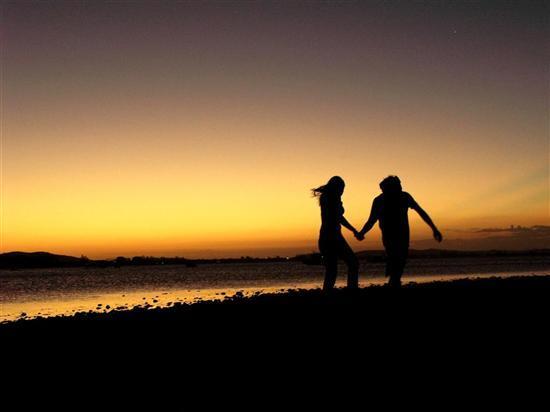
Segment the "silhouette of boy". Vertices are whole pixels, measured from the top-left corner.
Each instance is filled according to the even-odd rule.
[[[389,285],[393,287],[399,287],[408,255],[410,233],[408,218],[408,209],[410,208],[416,211],[432,230],[436,241],[441,242],[443,237],[429,216],[418,204],[409,193],[402,191],[400,179],[396,176],[389,176],[380,183],[382,193],[374,199],[369,218],[362,229],[355,237],[362,241],[365,235],[374,225],[378,220],[382,234],[382,238],[387,258],[385,275],[389,278]]]

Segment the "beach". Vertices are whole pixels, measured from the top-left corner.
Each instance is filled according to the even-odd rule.
[[[345,288],[345,269],[341,267],[336,289],[329,293],[322,292],[323,267],[295,262],[208,263],[192,267],[172,265],[90,268],[40,268],[2,271],[2,310],[5,317],[0,326],[2,343],[20,353],[22,345],[29,346],[34,357],[35,342],[60,353],[66,363],[73,355],[80,359],[83,354],[113,359],[138,351],[143,356],[182,357],[187,363],[224,355],[226,359],[254,359],[251,354],[259,350],[264,354],[263,362],[286,353],[293,357],[311,356],[322,357],[338,347],[338,356],[356,353],[382,353],[420,351],[433,358],[435,352],[475,350],[477,356],[483,356],[484,347],[529,347],[529,351],[546,345],[545,326],[550,314],[550,278],[548,255],[540,256],[499,256],[410,259],[402,289],[390,289],[383,274],[384,262],[361,261],[360,289],[351,291]],[[43,352],[40,359],[50,356]]]
[[[531,375],[548,362],[548,344],[547,326],[550,313],[550,276],[513,276],[406,284],[402,289],[393,290],[383,286],[370,286],[353,291],[339,288],[327,294],[318,289],[229,297],[218,300],[176,304],[167,308],[139,308],[101,313],[94,312],[27,320],[22,319],[0,325],[0,339],[7,364],[14,363],[13,372],[23,375],[38,373],[47,384],[55,384],[50,375],[59,369],[68,385],[84,388],[81,384],[92,376],[95,383],[116,390],[123,381],[138,382],[146,391],[157,383],[164,387],[176,387],[186,382],[203,388],[241,386],[243,377],[248,384],[242,390],[259,386],[276,392],[281,384],[290,383],[294,389],[322,379],[329,385],[354,382],[356,393],[370,395],[373,383],[391,392],[397,379],[403,386],[418,385],[431,396],[433,389],[446,387],[458,396],[463,390],[459,383],[467,384],[469,388],[484,388],[487,382],[517,381]]]
[[[175,305],[169,308],[144,308],[106,313],[89,313],[11,322],[0,326],[0,334],[7,376],[25,390],[34,389],[28,396],[41,404],[64,397],[67,392],[105,402],[112,393],[127,402],[135,393],[140,403],[145,397],[159,406],[168,397],[174,402],[187,405],[193,400],[243,403],[249,393],[267,397],[262,402],[296,402],[296,393],[325,403],[325,391],[337,394],[339,408],[350,398],[350,392],[369,406],[378,395],[393,404],[396,398],[412,404],[411,395],[415,391],[416,400],[470,404],[487,398],[494,405],[493,395],[509,388],[516,394],[523,383],[538,394],[544,394],[544,373],[548,359],[547,323],[550,312],[550,276],[516,277],[407,284],[399,291],[380,286],[370,286],[353,292],[341,288],[327,295],[318,290],[296,290],[288,292]],[[46,396],[35,397],[34,387],[45,388]],[[537,398],[522,396],[522,406]]]
[[[22,268],[15,270],[0,270],[2,285],[0,292],[0,322],[39,317],[70,316],[80,312],[106,313],[115,310],[119,311],[142,307],[151,308],[165,308],[178,304],[225,299],[238,293],[245,296],[286,292],[290,290],[315,290],[323,284],[324,266],[307,264],[297,261],[269,261],[229,263],[201,263],[193,267],[182,265],[163,265],[141,266]],[[428,257],[414,258],[409,261],[403,281],[420,283],[468,278],[550,275],[550,256],[546,254],[537,256]],[[360,261],[360,286],[364,288],[385,284],[387,280],[384,275],[384,261]],[[346,281],[346,268],[342,265],[339,269],[338,287],[344,286]]]
[[[173,304],[169,307],[157,308],[145,305],[128,310],[113,310],[103,313],[93,311],[77,313],[70,316],[40,317],[31,320],[21,319],[0,325],[2,333],[34,332],[47,333],[68,333],[81,332],[108,333],[157,330],[188,331],[208,325],[228,332],[232,326],[242,323],[267,329],[275,323],[284,322],[290,330],[303,322],[304,326],[318,325],[341,316],[342,325],[355,322],[381,326],[390,319],[404,325],[409,321],[426,325],[436,323],[444,317],[452,324],[459,324],[467,320],[471,323],[472,327],[481,325],[481,320],[490,318],[494,325],[511,324],[522,317],[524,326],[550,316],[550,276],[513,276],[505,278],[494,277],[420,283],[409,283],[397,290],[382,285],[350,290],[341,287],[327,294],[319,289],[290,289],[282,293],[268,293],[245,296],[241,293],[215,300]]]

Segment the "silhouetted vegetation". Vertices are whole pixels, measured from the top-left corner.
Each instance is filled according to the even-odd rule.
[[[320,253],[301,254],[291,257],[283,257],[279,256],[262,258],[258,257],[243,256],[239,258],[189,259],[182,257],[168,257],[136,256],[131,258],[120,256],[112,260],[92,260],[83,255],[79,258],[70,256],[52,254],[47,252],[9,252],[0,255],[0,269],[44,268],[65,267],[112,267],[158,265],[185,265],[190,268],[200,264],[264,263],[285,262],[301,262],[308,265],[322,265],[322,259]],[[493,257],[505,257],[516,256],[520,257],[539,256],[550,256],[550,249],[541,249],[510,251],[497,250],[481,251],[466,251],[435,249],[418,250],[410,249],[409,259],[428,258],[436,258]],[[357,251],[357,258],[362,261],[373,262],[385,262],[385,252],[381,250]]]
[[[480,257],[510,257],[515,256],[519,257],[542,256],[550,256],[550,249],[516,250],[497,250],[475,251],[446,250],[444,249],[428,249],[422,250],[410,249],[408,259],[439,258],[462,258],[469,257],[473,258]],[[374,263],[385,262],[387,253],[383,250],[369,250],[357,252],[356,255],[359,260]],[[293,261],[299,261],[305,264],[312,265],[322,265],[322,259],[320,253],[312,253],[298,255],[289,259]]]

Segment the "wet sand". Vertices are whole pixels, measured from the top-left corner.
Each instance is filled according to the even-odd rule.
[[[209,324],[223,330],[240,323],[268,329],[272,322],[285,322],[291,329],[302,322],[306,325],[322,324],[341,317],[342,324],[370,322],[372,326],[387,324],[390,318],[404,323],[408,319],[425,323],[436,322],[443,314],[458,322],[468,318],[475,324],[479,324],[482,318],[490,314],[495,322],[515,319],[521,315],[527,315],[527,322],[550,315],[550,276],[522,276],[502,278],[497,277],[421,283],[409,283],[399,290],[393,290],[383,286],[371,286],[354,291],[339,288],[328,294],[320,290],[290,289],[283,293],[259,293],[248,295],[239,292],[232,296],[220,296],[220,299],[186,303],[176,302],[167,307],[159,308],[147,304],[128,310],[114,308],[107,312],[83,312],[68,316],[28,319],[21,319],[0,325],[0,333],[15,333],[27,331],[54,331],[59,333],[92,330],[96,333],[139,330],[166,331],[185,334]]]
[[[397,291],[381,286],[371,286],[352,292],[340,288],[326,295],[319,290],[292,290],[284,293],[229,297],[214,301],[175,304],[167,308],[139,308],[101,313],[96,312],[28,320],[24,319],[0,325],[0,340],[6,360],[14,363],[9,374],[50,373],[60,370],[77,385],[94,370],[97,382],[111,386],[113,377],[138,380],[147,388],[159,378],[179,387],[182,380],[209,386],[217,379],[224,386],[242,376],[262,386],[279,372],[285,381],[293,381],[297,387],[318,377],[331,382],[349,378],[364,390],[367,377],[385,386],[396,381],[405,383],[418,382],[420,374],[428,375],[433,382],[449,387],[449,378],[483,386],[499,377],[509,378],[512,369],[520,371],[516,376],[536,376],[525,370],[525,366],[540,368],[548,358],[549,337],[547,331],[550,312],[550,276],[523,276],[410,284]],[[340,372],[325,375],[331,368]]]

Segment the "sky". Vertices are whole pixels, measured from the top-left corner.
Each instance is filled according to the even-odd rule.
[[[287,255],[315,251],[320,221],[319,206],[309,191],[337,174],[347,182],[343,199],[347,219],[358,228],[365,223],[380,180],[391,173],[400,176],[404,187],[428,212],[447,239],[439,246],[417,216],[411,212],[412,246],[472,249],[550,247],[548,2],[469,1],[465,2],[320,1],[308,2],[40,1],[3,1],[0,6],[1,98],[1,251],[44,251],[100,258],[121,255],[154,255],[203,257]],[[380,231],[375,228],[362,244],[346,235],[354,249],[380,248]]]

